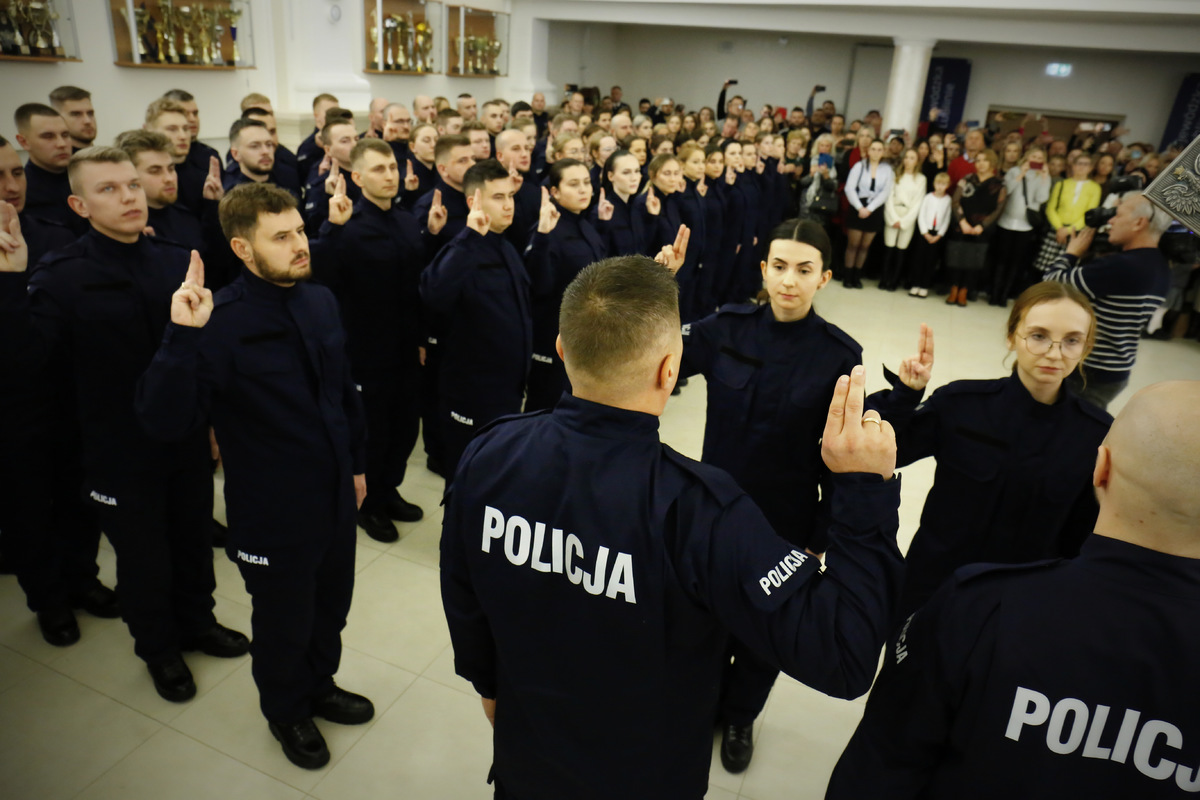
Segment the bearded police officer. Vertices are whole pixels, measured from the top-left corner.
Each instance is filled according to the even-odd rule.
[[[348,725],[371,720],[375,709],[367,698],[341,690],[334,682],[341,651],[340,635],[350,606],[355,552],[355,511],[365,495],[365,431],[361,403],[352,378],[335,297],[327,288],[305,282],[312,275],[303,221],[293,195],[273,185],[243,184],[228,192],[220,206],[222,228],[246,270],[214,299],[204,287],[203,264],[195,253],[186,278],[170,301],[171,318],[159,350],[139,385],[138,408],[144,426],[160,439],[173,440],[203,429],[210,417],[225,463],[230,557],[238,566],[254,603],[252,658],[262,711],[289,761],[314,770],[329,762],[329,752],[312,716]]]
[[[682,352],[676,282],[670,271],[639,255],[601,261],[583,270],[565,290],[558,347],[575,393],[564,394],[553,411],[501,419],[469,444],[447,495],[442,544],[442,591],[459,673],[473,683],[495,725],[493,770],[497,797],[537,800],[552,798],[702,798],[706,791],[722,656],[729,631],[803,682],[837,697],[857,697],[871,684],[902,566],[895,540],[900,481],[893,479],[894,434],[875,412],[863,413],[863,367],[840,379],[828,416],[823,452],[830,467],[834,475],[833,540],[823,574],[818,559],[776,536],[759,510],[726,473],[681,456],[659,442],[658,421],[676,381]],[[686,243],[658,256],[675,269],[682,263]]]
[[[1195,629],[1200,607],[1200,395],[1200,381],[1155,384],[1134,396],[1116,419],[1099,450],[1092,476],[1100,508],[1094,531],[1077,558],[1015,566],[977,565],[963,568],[899,629],[857,730],[834,771],[827,798],[847,798],[1165,798],[1200,792],[1200,696],[1195,687],[1200,645]]]

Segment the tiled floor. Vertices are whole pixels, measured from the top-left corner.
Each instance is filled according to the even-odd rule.
[[[334,758],[323,771],[307,772],[287,763],[260,716],[248,658],[226,661],[195,655],[187,657],[200,688],[198,698],[180,706],[157,697],[121,622],[80,616],[83,641],[65,650],[44,645],[13,577],[0,578],[0,794],[4,800],[221,798],[225,800],[487,798],[492,796],[484,782],[490,761],[490,731],[471,687],[454,675],[449,640],[439,600],[437,568],[441,482],[416,458],[402,493],[427,510],[423,523],[401,526],[402,540],[387,547],[359,534],[358,577],[339,683],[373,698],[379,713],[373,723],[355,728],[322,724]],[[864,346],[871,390],[883,387],[879,363],[894,364],[915,349],[919,322],[931,323],[936,339],[935,386],[956,379],[1005,375],[1002,311],[979,304],[963,309],[878,291],[871,285],[857,293],[833,284],[818,297],[818,312],[848,331]],[[744,776],[724,773],[715,754],[709,798],[761,800],[819,798],[835,761],[861,713],[862,703],[833,700],[781,677],[758,724],[756,757]],[[1170,377],[1200,379],[1200,342],[1143,342],[1131,389],[1113,404],[1116,411],[1135,388]],[[662,438],[686,454],[699,456],[705,400],[702,380],[695,381],[670,403],[662,422]],[[218,616],[225,624],[249,632],[250,608],[236,568],[217,552]],[[901,539],[906,547],[932,476],[932,463],[905,468]],[[115,558],[106,544],[101,553],[102,578],[112,586]]]

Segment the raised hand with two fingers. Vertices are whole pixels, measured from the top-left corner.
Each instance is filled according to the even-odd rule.
[[[648,213],[655,216],[659,215],[661,211],[661,200],[656,194],[652,185],[647,188],[646,202],[645,206]]]
[[[687,248],[690,237],[690,229],[685,225],[680,225],[674,243],[663,247],[655,258],[656,262],[666,267],[676,274],[685,262]]]
[[[865,394],[865,367],[859,365],[854,367],[849,376],[842,375],[838,380],[829,409],[821,443],[822,458],[827,467],[834,473],[868,473],[879,474],[886,480],[892,477],[895,469],[897,454],[895,433],[890,423],[881,419],[877,411],[871,410],[864,414]]]
[[[335,184],[335,191],[329,202],[329,223],[336,225],[343,225],[351,218],[353,210],[353,203],[347,195],[346,190],[345,175],[339,175]]]
[[[612,202],[606,199],[605,189],[601,188],[597,208],[597,216],[600,221],[608,221],[612,219],[614,211],[614,206]]]
[[[211,290],[204,288],[204,265],[197,251],[192,250],[189,267],[184,281],[172,296],[170,311],[171,321],[176,325],[199,328],[207,324],[213,309],[213,296]]]
[[[480,189],[476,189],[471,202],[471,209],[466,219],[466,226],[481,235],[485,235],[489,232],[491,219],[482,207],[482,193]]]
[[[209,170],[203,185],[202,194],[204,199],[218,201],[222,199],[225,193],[222,184],[220,172],[220,160],[215,156],[210,156],[210,161]]]
[[[415,175],[411,159],[406,161],[406,173],[404,181],[404,191],[411,192],[418,190],[420,185],[419,177]]]
[[[542,198],[537,229],[537,233],[547,234],[554,230],[560,217],[560,213],[551,201],[549,193],[546,187],[541,187]]]
[[[26,271],[28,266],[29,252],[27,243],[22,233],[18,213],[14,205],[0,201],[0,272],[20,273]]]
[[[442,199],[440,189],[434,189],[431,205],[426,226],[429,233],[434,235],[438,235],[445,225],[448,219],[448,211],[442,203]]]
[[[898,374],[899,379],[906,386],[917,391],[925,389],[930,379],[934,362],[934,337],[932,328],[923,322],[920,327],[917,355],[904,359],[900,364]]]

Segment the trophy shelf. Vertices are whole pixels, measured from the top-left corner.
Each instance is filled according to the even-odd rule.
[[[365,60],[363,72],[368,74],[418,76],[441,73],[443,60],[442,46],[444,42],[442,31],[444,16],[443,4],[435,0],[363,0],[364,16],[364,44]]]
[[[69,0],[0,0],[0,61],[36,63],[80,62],[73,8]]]
[[[494,78],[508,75],[508,56],[507,48],[509,25],[509,14],[478,9],[467,6],[448,6],[447,74],[454,77],[473,78]]]
[[[227,71],[239,68],[253,68],[253,46],[249,14],[249,3],[243,0],[109,0],[111,25],[116,65],[125,68]]]

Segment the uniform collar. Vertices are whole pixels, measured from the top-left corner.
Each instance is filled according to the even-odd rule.
[[[786,334],[798,334],[816,327],[822,320],[811,306],[808,315],[800,319],[788,322],[783,322],[776,320],[769,302],[761,306],[760,315],[771,333]]]
[[[1200,597],[1200,559],[1192,559],[1160,552],[1121,540],[1095,534],[1086,539],[1076,561],[1086,569],[1112,577],[1120,582],[1151,593],[1177,596]]]
[[[592,402],[564,393],[553,412],[555,418],[567,427],[582,433],[608,438],[658,442],[659,417],[647,413],[627,410]]]
[[[300,284],[299,282],[290,287],[283,287],[265,280],[256,275],[248,268],[243,265],[242,274],[242,279],[247,289],[248,295],[274,302],[285,302],[288,298]]]
[[[1052,417],[1064,413],[1064,409],[1069,406],[1070,390],[1065,381],[1057,399],[1053,404],[1044,404],[1033,398],[1018,376],[1016,367],[1014,367],[1009,379],[1002,392],[1008,401],[1017,405],[1017,407],[1026,409],[1026,413],[1030,414],[1036,417]]]
[[[147,238],[144,234],[139,236],[138,240],[133,243],[126,243],[118,241],[99,232],[91,227],[85,235],[92,247],[100,254],[120,259],[137,259]]]

